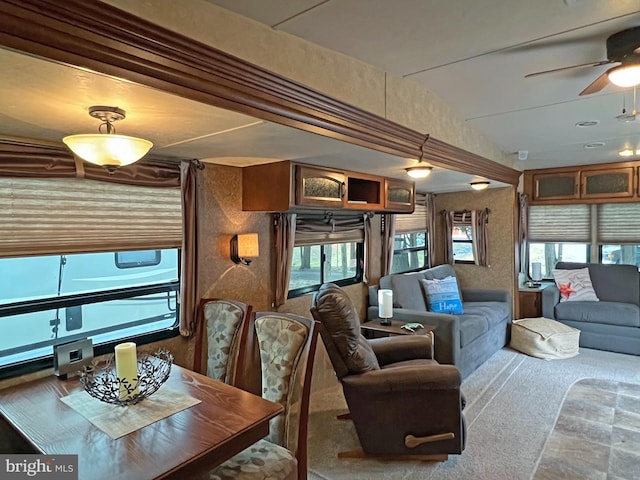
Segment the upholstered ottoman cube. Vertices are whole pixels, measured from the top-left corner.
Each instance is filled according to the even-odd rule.
[[[513,321],[510,347],[523,353],[542,359],[561,359],[575,357],[579,352],[579,338],[580,330],[571,327],[551,319],[541,318],[527,318]]]

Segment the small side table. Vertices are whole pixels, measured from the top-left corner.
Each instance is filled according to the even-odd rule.
[[[519,302],[519,318],[537,318],[542,316],[542,303],[541,299],[542,291],[552,283],[543,283],[542,285],[535,287],[520,287],[518,292]]]
[[[423,325],[423,328],[419,328],[412,332],[401,327],[408,322],[394,320],[391,325],[382,325],[379,319],[375,319],[361,324],[361,329],[364,336],[368,338],[375,338],[383,336],[398,335],[410,335],[419,334],[428,335],[438,327],[435,325]]]

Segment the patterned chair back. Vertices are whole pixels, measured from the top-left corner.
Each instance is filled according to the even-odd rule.
[[[317,339],[316,321],[296,315],[272,312],[257,312],[254,319],[255,331],[259,345],[262,373],[262,398],[282,404],[285,412],[271,421],[268,440],[284,447],[295,454],[298,462],[299,478],[306,478],[307,460],[307,434],[309,401],[312,371]]]
[[[196,359],[200,361],[200,368],[195,368],[212,378],[232,385],[236,385],[236,375],[239,369],[241,343],[244,330],[247,328],[252,306],[237,301],[218,299],[201,299],[199,312],[202,331],[199,335],[196,347]]]

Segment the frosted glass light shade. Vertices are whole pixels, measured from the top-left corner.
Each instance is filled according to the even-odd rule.
[[[378,292],[378,298],[379,310],[378,314],[379,318],[391,318],[393,315],[393,291],[389,289],[379,289]]]
[[[122,135],[110,134],[80,134],[64,137],[63,141],[76,155],[84,160],[97,165],[109,167],[117,167],[129,165],[141,159],[150,149],[154,145],[149,141],[144,139]]]
[[[406,171],[409,176],[413,178],[425,178],[430,175],[431,171],[432,171],[432,167],[426,166],[418,166],[406,168]]]
[[[615,85],[622,87],[631,87],[640,85],[640,65],[630,65],[628,66],[620,66],[613,69],[608,73],[608,80]]]

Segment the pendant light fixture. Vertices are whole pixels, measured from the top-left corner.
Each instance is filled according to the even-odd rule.
[[[416,166],[412,167],[406,168],[406,172],[410,177],[420,179],[428,177],[433,169],[434,168],[423,163],[423,150],[424,144],[428,139],[428,135],[421,147],[420,157]]]
[[[80,134],[63,137],[63,142],[79,157],[88,162],[105,167],[111,174],[119,167],[129,165],[141,159],[150,149],[154,145],[150,141],[139,138],[115,134],[115,129],[113,122],[124,119],[126,115],[125,111],[117,107],[101,106],[91,106],[88,114],[104,122],[98,126],[98,134]],[[104,127],[107,132],[102,132]]]

